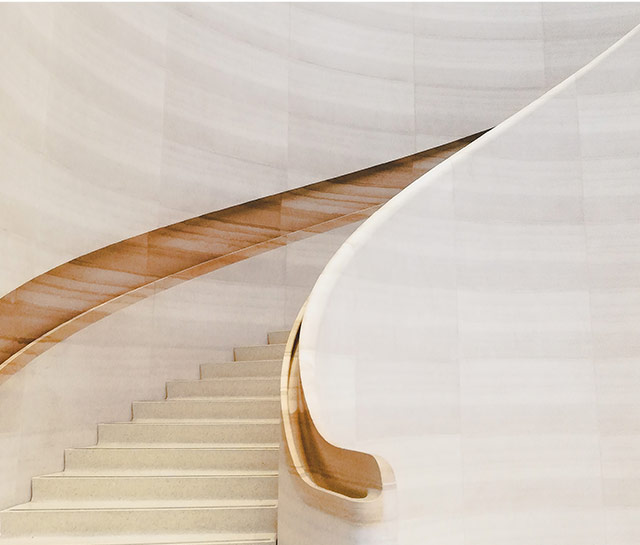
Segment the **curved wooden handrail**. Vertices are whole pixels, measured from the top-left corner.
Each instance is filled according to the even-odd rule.
[[[176,284],[261,253],[368,217],[397,193],[432,168],[480,136],[479,133],[409,156],[342,176],[290,190],[170,225],[105,247],[61,265],[31,280],[0,298],[0,383],[18,371],[39,355],[65,338],[121,308]]]
[[[391,466],[381,457],[338,447],[326,441],[318,431],[309,412],[300,378],[299,355],[299,338],[306,302],[295,321],[286,345],[282,368],[280,393],[283,441],[289,473],[302,500],[310,506],[354,523],[371,523],[383,520],[384,516],[383,495],[395,488],[395,477]]]

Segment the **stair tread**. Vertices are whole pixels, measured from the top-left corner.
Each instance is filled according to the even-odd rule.
[[[233,403],[253,401],[275,401],[279,400],[279,395],[273,395],[271,396],[224,396],[201,396],[179,397],[175,397],[168,399],[161,400],[135,401],[136,404],[151,403],[155,404],[166,403],[173,403],[177,401],[184,402],[198,402]]]
[[[210,478],[237,478],[244,477],[248,478],[263,477],[277,477],[278,473],[272,475],[259,472],[254,474],[249,473],[225,475],[213,470],[212,471],[200,470],[189,470],[173,469],[169,471],[163,472],[152,469],[132,470],[128,471],[122,469],[106,470],[91,468],[86,470],[73,470],[65,472],[65,478],[73,478],[77,477],[94,478],[104,477],[105,478],[123,478],[127,477],[134,478],[141,477],[162,478],[173,477],[178,478],[187,477]]]
[[[25,503],[9,508],[5,512],[74,511],[97,511],[162,510],[205,509],[238,509],[247,507],[272,508],[277,507],[277,499],[228,499],[199,499],[189,500],[179,499],[157,500],[74,500],[65,501],[58,499],[49,501],[45,500]]]
[[[0,545],[199,545],[276,545],[275,522],[277,503],[277,455],[280,445],[276,440],[278,392],[281,355],[286,345],[280,342],[240,347],[233,360],[200,364],[202,379],[178,379],[167,382],[168,399],[134,400],[132,421],[99,423],[99,444],[65,449],[68,466],[64,471],[34,477],[34,500],[5,510],[8,531],[20,535],[0,537]],[[77,535],[58,535],[47,526],[55,520]],[[189,533],[191,518],[208,522],[195,533]],[[113,520],[125,524],[120,530],[129,533],[108,535]],[[242,534],[226,522],[237,520],[257,521],[241,527]],[[270,341],[282,341],[289,332],[272,331]],[[96,519],[95,535],[79,535],[76,531],[85,532]],[[166,532],[160,529],[166,520],[179,522]],[[40,520],[37,532],[30,526]],[[235,442],[222,442],[226,437]]]
[[[253,361],[258,360],[282,358],[286,348],[286,344],[282,343],[276,344],[266,344],[250,346],[243,346],[235,347],[233,352],[234,356],[234,361]]]
[[[239,382],[262,381],[279,381],[281,377],[274,375],[266,375],[264,376],[249,376],[227,377],[214,377],[195,379],[178,379],[167,381],[170,383],[189,383],[212,382]]]
[[[188,545],[229,545],[250,543],[258,545],[275,543],[275,534],[254,534],[227,533],[223,534],[166,534],[160,535],[140,534],[97,536],[46,536],[19,538],[0,538],[0,545],[24,545],[28,544],[41,545]]]
[[[215,417],[197,418],[178,418],[156,417],[151,416],[147,417],[135,418],[130,421],[121,424],[147,424],[170,425],[189,425],[193,424],[208,425],[229,425],[233,424],[240,425],[268,425],[278,423],[279,420],[268,421],[262,420],[258,421],[254,421],[250,419],[238,418],[234,420],[228,419],[223,420]]]
[[[271,344],[267,344],[247,345],[243,345],[235,347],[235,349],[255,348],[274,347],[280,347],[284,349],[286,347],[286,343],[275,343]]]
[[[114,448],[126,448],[141,449],[145,448],[152,449],[176,449],[205,450],[215,450],[224,448],[224,444],[212,442],[213,443],[159,442],[155,443],[143,442],[117,442],[115,441],[110,443],[106,442],[91,448],[109,449]],[[263,443],[228,443],[228,449],[232,450],[244,447],[249,447],[245,450],[266,450],[270,449],[275,450],[279,448],[279,444],[268,442]]]
[[[214,418],[208,419],[167,419],[159,418],[157,419],[147,419],[143,422],[130,421],[118,422],[101,423],[100,426],[123,425],[162,425],[166,426],[187,425],[196,425],[200,426],[217,425],[227,425],[250,424],[258,425],[273,424],[277,424],[281,421],[278,419],[218,419]]]
[[[206,362],[200,365],[208,365],[212,366],[219,365],[228,365],[226,364],[235,365],[251,364],[270,363],[276,363],[274,362],[282,363],[282,358],[272,358],[274,359],[252,360],[228,360],[217,362]],[[272,345],[264,345],[267,346],[274,346]]]
[[[216,477],[216,478],[239,477],[265,477],[278,476],[278,470],[186,470],[182,473],[172,470],[159,471],[151,473],[143,471],[133,470],[127,473],[90,473],[71,471],[65,470],[65,471],[38,476],[33,479],[49,479],[72,478],[76,479],[89,478],[111,478],[115,477],[130,478],[147,478],[160,477],[165,478],[169,477],[184,478]]]
[[[114,450],[118,449],[127,450],[158,450],[162,449],[173,450],[201,450],[205,451],[218,450],[275,450],[279,449],[279,443],[240,443],[236,444],[232,443],[208,443],[207,446],[179,443],[150,444],[146,443],[138,445],[127,442],[114,442],[94,446],[73,448],[66,450]]]

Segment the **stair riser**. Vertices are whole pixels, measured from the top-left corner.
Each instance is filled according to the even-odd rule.
[[[258,396],[276,396],[279,392],[279,378],[271,379],[258,379],[240,380],[236,381],[232,380],[211,380],[171,382],[167,383],[167,398],[210,397],[220,396],[229,397]]]
[[[285,344],[287,341],[291,331],[280,331],[272,332],[268,333],[268,344]]]
[[[282,368],[282,358],[276,360],[243,362],[203,364],[200,368],[201,374],[201,378],[222,378],[245,377],[261,377],[279,376]]]
[[[32,501],[37,502],[68,500],[100,501],[121,500],[183,500],[206,499],[258,499],[262,500],[277,499],[277,476],[190,476],[108,477],[82,477],[64,476],[62,477],[37,477],[32,480]]]
[[[280,409],[278,397],[271,400],[223,401],[186,401],[188,400],[157,402],[142,402],[133,404],[133,416],[135,420],[150,419],[231,419],[237,418],[244,419],[278,418]]]
[[[284,355],[284,345],[278,344],[271,344],[271,345],[240,347],[234,349],[234,359],[237,361],[272,360],[278,359],[282,360]]]
[[[223,424],[149,424],[142,422],[132,423],[100,424],[98,428],[98,444],[122,443],[151,444],[212,444],[221,443],[244,444],[256,444],[273,443],[279,441],[279,424],[273,423],[245,424],[241,423]]]
[[[221,449],[217,450],[195,449],[165,449],[161,448],[145,449],[127,449],[93,448],[91,449],[68,449],[65,453],[65,471],[82,473],[91,472],[136,471],[173,470],[184,471],[207,470],[272,470],[278,468],[278,449],[255,450]]]
[[[276,524],[276,507],[244,507],[242,508],[213,508],[169,509],[67,510],[32,511],[6,511],[0,514],[0,521],[3,537],[7,537],[27,534],[32,536],[45,535],[88,535],[105,533],[111,535],[145,533],[160,534],[210,532],[275,532]]]

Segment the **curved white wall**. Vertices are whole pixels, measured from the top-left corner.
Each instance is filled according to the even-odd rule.
[[[0,275],[0,296],[54,266],[110,243],[193,216],[386,161],[482,130],[499,122],[597,54],[640,20],[639,4],[536,4],[66,4],[48,5],[6,4],[0,7],[0,254],[5,257]]]
[[[398,543],[550,544],[637,544],[640,540],[640,401],[640,345],[638,331],[640,304],[640,26],[593,63],[411,185],[375,214],[342,246],[322,274],[311,295],[301,336],[301,372],[309,407],[320,432],[332,443],[384,456],[393,466],[398,482]]]

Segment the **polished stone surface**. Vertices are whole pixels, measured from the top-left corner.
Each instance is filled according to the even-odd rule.
[[[212,362],[202,367],[200,379],[167,382],[167,400],[133,403],[131,421],[98,424],[98,444],[66,451],[64,471],[36,477],[32,480],[31,501],[0,511],[0,545],[15,545],[26,542],[42,545],[73,542],[97,545],[116,544],[122,545],[161,544],[275,545],[276,539],[278,480],[278,457],[280,429],[278,396],[280,371],[285,345],[271,340],[289,332],[278,331],[268,335],[270,344],[234,348],[235,362]]]
[[[640,21],[639,4],[542,4],[538,3],[460,4],[316,3],[52,4],[17,4],[0,5],[0,255],[7,256],[0,271],[0,296],[62,264],[103,247],[190,218],[395,159],[490,128],[512,114],[591,59]]]
[[[640,539],[638,394],[640,358],[636,319],[640,313],[638,262],[640,173],[640,26],[580,72],[421,178],[376,213],[337,252],[313,290],[301,330],[301,372],[308,405],[319,432],[334,445],[383,456],[392,466],[398,485],[397,543],[512,544],[633,545]],[[287,512],[298,513],[298,528],[306,527],[296,507]],[[318,516],[310,512],[307,524],[314,525]]]

